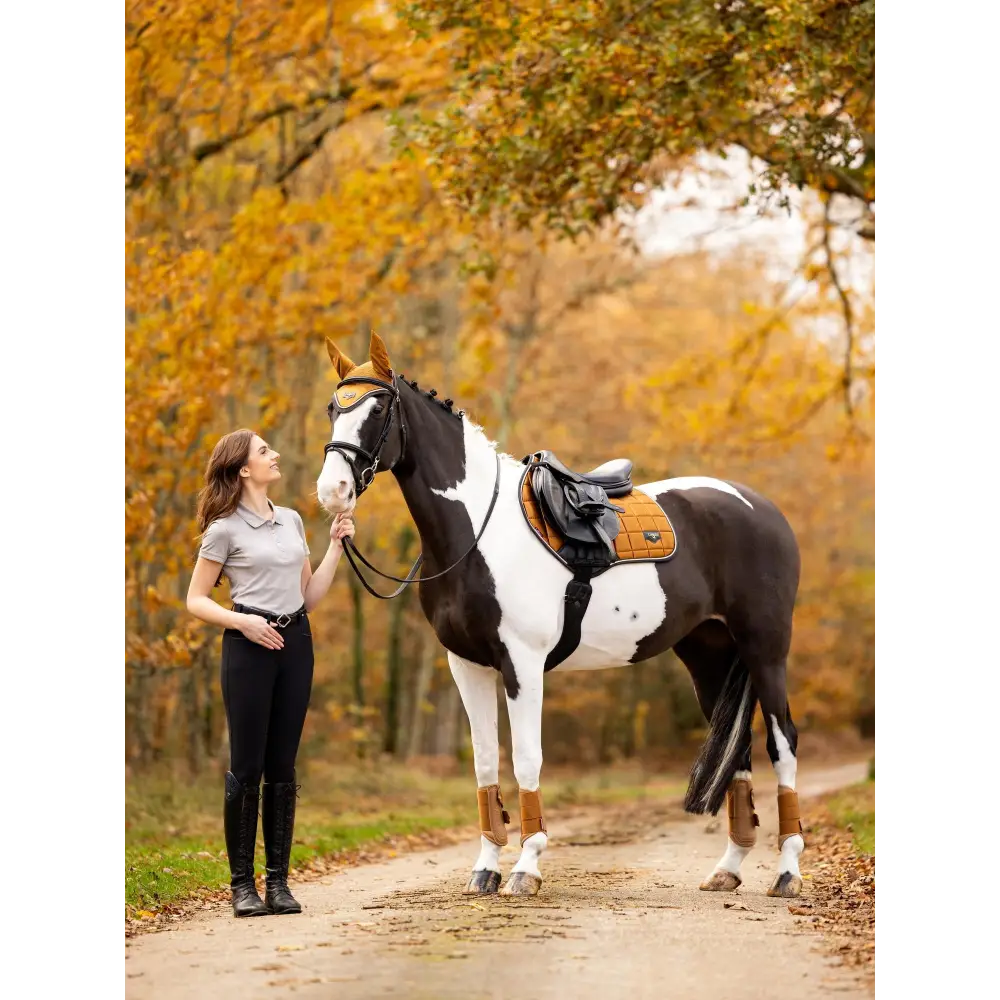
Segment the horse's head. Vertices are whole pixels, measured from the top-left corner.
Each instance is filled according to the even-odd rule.
[[[399,404],[399,389],[385,345],[379,336],[372,331],[367,363],[356,365],[328,339],[328,352],[340,379],[328,406],[332,426],[331,439],[325,447],[325,461],[317,483],[317,493],[321,505],[331,513],[354,510],[359,496],[370,484],[377,472],[392,468],[401,457],[403,450],[403,427]]]

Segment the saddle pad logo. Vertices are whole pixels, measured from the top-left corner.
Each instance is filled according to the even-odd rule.
[[[660,532],[656,531],[644,531],[643,536],[647,541],[656,543],[660,541]]]

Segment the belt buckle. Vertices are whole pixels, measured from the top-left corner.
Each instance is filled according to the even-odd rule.
[[[291,622],[291,618],[287,613],[283,613],[276,619],[274,623],[277,627],[282,628],[286,627]]]

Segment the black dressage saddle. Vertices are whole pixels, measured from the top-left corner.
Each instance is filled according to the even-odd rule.
[[[621,528],[617,515],[625,509],[612,504],[609,498],[629,494],[632,490],[631,476],[632,462],[624,458],[608,462],[585,474],[573,472],[550,451],[540,451],[526,457],[523,461],[530,466],[531,486],[541,507],[543,515],[569,543],[580,543],[582,560],[591,564],[618,560],[613,541]],[[591,550],[589,546],[599,546],[599,554]]]

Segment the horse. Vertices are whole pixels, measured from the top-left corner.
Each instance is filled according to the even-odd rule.
[[[327,338],[328,354],[340,380],[327,407],[332,427],[316,489],[320,505],[331,514],[354,510],[376,474],[388,471],[395,477],[420,536],[421,554],[408,577],[381,576],[418,585],[421,608],[443,647],[471,728],[481,838],[466,894],[537,895],[542,884],[540,860],[549,842],[541,795],[543,682],[546,671],[628,666],[672,649],[688,669],[709,730],[690,775],[684,808],[694,814],[716,813],[727,804],[728,836],[724,855],[699,887],[706,891],[734,891],[741,883],[740,868],[758,836],[751,777],[752,722],[758,703],[766,723],[768,755],[778,777],[779,859],[769,896],[797,897],[802,890],[799,860],[804,844],[795,787],[798,737],[786,696],[786,668],[800,568],[798,544],[787,520],[774,504],[744,484],[706,477],[669,478],[632,487],[628,461],[610,462],[586,475],[574,474],[545,451],[522,461],[501,453],[465,412],[393,371],[384,341],[372,330],[367,361],[358,366]],[[508,709],[520,813],[520,855],[501,890],[500,853],[508,841],[508,817],[499,783],[497,670],[501,676]],[[637,499],[663,530],[624,531],[625,506]],[[616,559],[613,547],[623,536],[638,546],[660,544],[659,555]],[[370,593],[353,556],[375,569],[350,543],[345,552]],[[582,525],[594,527],[588,542],[574,543]]]

